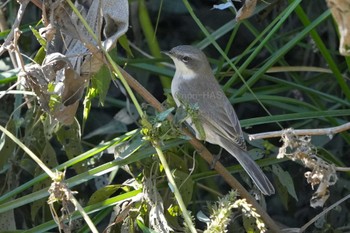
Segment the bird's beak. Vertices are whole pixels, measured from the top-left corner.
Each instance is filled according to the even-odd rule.
[[[169,52],[171,51],[162,51],[160,52],[170,57],[172,57],[171,53]]]

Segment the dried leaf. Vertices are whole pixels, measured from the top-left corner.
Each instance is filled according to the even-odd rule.
[[[59,53],[53,53],[46,56],[42,66],[35,64],[27,66],[26,73],[21,75],[25,77],[28,83],[36,94],[39,102],[43,110],[60,122],[67,125],[73,123],[75,114],[78,107],[79,101],[83,93],[85,80],[78,76],[76,72],[72,69],[72,65],[68,59],[63,55]]]
[[[245,0],[245,2],[243,6],[238,11],[236,17],[236,21],[240,21],[244,19],[249,18],[253,13],[255,9],[257,2],[256,0]]]
[[[273,172],[279,180],[281,184],[285,187],[290,195],[297,201],[298,201],[298,199],[295,191],[294,184],[293,180],[289,172],[285,171],[277,164],[272,166],[272,170]]]
[[[53,112],[52,116],[60,122],[65,125],[70,125],[74,122],[75,118],[74,117],[78,108],[79,104],[79,102],[75,102],[74,104],[67,106],[61,104],[55,108],[54,112]]]
[[[338,29],[341,37],[340,39],[340,43],[339,50],[340,54],[344,56],[349,56],[350,54],[350,24],[349,26],[350,18],[350,1],[348,0],[327,0],[328,7],[329,7],[334,18],[338,25]]]
[[[44,61],[42,66],[35,64],[26,67],[26,72],[24,75],[28,83],[37,95],[40,104],[43,110],[60,122],[66,125],[72,124],[78,107],[78,103],[82,96],[91,76],[99,70],[104,63],[104,56],[99,48],[103,46],[105,50],[109,51],[115,46],[117,39],[127,31],[129,14],[127,0],[98,0],[100,1],[85,0],[75,1],[75,6],[87,22],[95,35],[100,36],[99,41],[95,41],[92,35],[90,35],[83,24],[65,1],[48,0],[44,2],[43,20],[46,26],[40,30],[40,35],[47,40],[47,56]]]
[[[45,39],[43,39],[42,35],[33,27],[29,25],[29,27],[33,34],[36,38],[39,43],[42,47],[46,47],[47,44]]]
[[[151,228],[157,232],[163,233],[169,232],[174,230],[169,226],[165,216],[164,213],[164,209],[163,200],[158,191],[157,190],[156,186],[155,181],[150,178],[149,178],[145,180],[144,185],[143,194],[144,192],[144,198],[149,206],[150,209],[149,214],[149,224]]]

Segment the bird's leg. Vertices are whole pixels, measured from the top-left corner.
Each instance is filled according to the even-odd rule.
[[[221,146],[220,149],[219,153],[213,156],[213,158],[210,168],[213,169],[214,169],[214,168],[216,164],[218,160],[219,162],[219,158],[220,159],[223,148]]]

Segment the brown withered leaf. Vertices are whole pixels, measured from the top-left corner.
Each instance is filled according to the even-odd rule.
[[[41,66],[36,64],[27,67],[26,73],[20,74],[25,77],[28,83],[36,94],[39,102],[43,110],[63,124],[72,124],[78,104],[83,92],[85,83],[83,79],[79,77],[77,73],[72,69],[72,65],[68,59],[63,55],[59,53],[51,53],[45,58]]]
[[[63,105],[65,104],[60,104],[56,106],[55,107],[53,114],[52,114],[54,118],[60,120],[58,121],[65,125],[71,125],[74,121],[74,117],[78,108],[79,104],[79,102],[76,102],[72,104],[67,106]]]
[[[66,1],[52,0],[48,0],[44,2],[43,13],[43,20],[46,27],[40,29],[41,36],[47,40],[47,56],[42,65],[33,64],[26,67],[26,71],[24,75],[29,85],[37,95],[41,106],[48,113],[61,123],[66,124],[70,124],[74,121],[74,117],[85,88],[89,82],[91,76],[99,70],[104,63],[104,57],[100,49],[101,45],[105,50],[109,51],[115,46],[117,39],[127,31],[129,14],[127,0],[77,0],[74,4],[95,34],[99,37],[97,42],[88,32],[83,24],[68,5]]]
[[[236,18],[236,21],[240,21],[250,17],[253,13],[255,9],[257,2],[257,0],[245,0],[245,1],[244,5],[238,10],[235,20]]]
[[[338,25],[338,29],[340,34],[340,40],[339,51],[341,55],[345,56],[349,56],[350,54],[350,0],[327,0],[328,7],[329,7],[334,18]]]

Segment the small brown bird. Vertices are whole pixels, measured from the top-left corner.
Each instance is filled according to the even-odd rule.
[[[205,134],[205,140],[213,144],[219,145],[235,157],[264,195],[270,195],[275,193],[274,188],[268,179],[257,164],[251,159],[246,151],[246,146],[239,121],[233,108],[214,76],[209,63],[204,53],[200,50],[192,46],[184,45],[180,45],[165,53],[172,58],[175,64],[176,70],[171,86],[171,92],[178,107],[184,103],[198,106],[198,120]],[[196,127],[192,119],[186,120],[195,132],[198,139],[202,138],[203,132]]]

